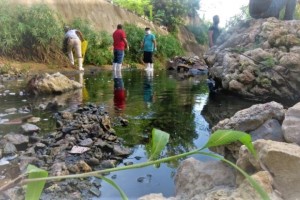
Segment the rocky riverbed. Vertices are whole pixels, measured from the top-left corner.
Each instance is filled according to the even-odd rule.
[[[110,118],[103,108],[92,104],[78,108],[74,113],[64,111],[56,113],[55,117],[57,125],[57,130],[42,137],[38,133],[41,129],[35,125],[27,123],[22,125],[23,133],[10,133],[1,137],[0,141],[1,147],[0,151],[1,181],[2,186],[8,181],[16,177],[25,170],[29,163],[49,171],[50,175],[55,176],[89,172],[93,170],[97,170],[115,167],[119,163],[126,157],[131,154],[131,150],[122,146],[122,142],[116,135],[111,123]],[[69,199],[65,194],[72,194],[80,198],[84,195],[85,199],[88,195],[100,196],[101,193],[99,189],[101,186],[99,179],[90,179],[86,180],[70,180],[58,182],[48,182],[43,193],[42,199],[51,199],[55,198],[64,199]],[[21,194],[17,199],[22,199],[23,193],[20,188],[16,194],[17,187],[4,193],[14,200],[17,194]],[[124,119],[120,118],[120,124],[125,126],[128,122]]]

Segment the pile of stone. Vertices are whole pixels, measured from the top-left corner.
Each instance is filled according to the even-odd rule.
[[[205,62],[203,58],[199,58],[198,56],[185,57],[177,56],[172,59],[168,61],[167,65],[167,69],[170,70],[177,70],[177,72],[179,72],[183,71],[187,72],[191,70],[207,71],[208,67]]]
[[[0,164],[1,168],[7,169],[0,175],[7,178],[3,180],[13,179],[8,169],[14,166],[14,174],[16,175],[25,170],[28,164],[32,164],[48,171],[51,176],[55,176],[89,172],[93,170],[99,170],[114,167],[130,154],[132,150],[122,146],[122,142],[115,134],[115,132],[111,125],[110,118],[103,108],[90,104],[82,107],[79,107],[77,111],[73,113],[64,111],[56,114],[57,131],[41,137],[37,134],[40,129],[36,126],[32,124],[25,124],[22,126],[24,134],[8,134],[0,139],[0,156],[1,160],[6,163]],[[90,191],[89,193],[100,197],[100,184],[98,180],[91,181],[73,180],[60,181],[47,184],[42,199],[64,197],[64,192],[71,193],[79,196],[88,194],[81,194],[80,191]],[[121,124],[126,125],[127,121],[122,119]]]

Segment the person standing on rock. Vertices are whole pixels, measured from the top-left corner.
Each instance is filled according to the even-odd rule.
[[[64,29],[65,32],[64,45],[66,48],[67,54],[70,61],[73,66],[75,65],[73,54],[73,48],[75,51],[75,53],[78,59],[79,70],[82,71],[84,71],[83,64],[83,59],[81,49],[81,42],[85,41],[84,40],[83,35],[79,30],[73,29],[67,26],[65,26]]]
[[[151,33],[150,28],[146,27],[148,28],[145,28],[145,35],[143,40],[141,43],[141,48],[143,49],[144,53],[143,57],[143,61],[145,64],[145,70],[148,70],[153,71],[153,54],[157,49],[157,45],[155,35]]]
[[[216,45],[217,38],[219,37],[220,33],[219,26],[218,28],[219,21],[219,17],[220,16],[217,15],[213,16],[213,24],[209,29],[208,35],[209,37],[209,47],[214,47],[212,46]]]
[[[126,38],[126,34],[124,30],[123,31],[123,26],[120,24],[117,25],[117,30],[114,31],[113,36],[113,43],[114,51],[113,49],[114,54],[113,63],[113,67],[112,67],[114,72],[116,71],[120,71],[122,68],[122,64],[124,57],[125,53],[124,52],[125,49],[129,50],[129,47],[128,42]]]
[[[295,17],[294,16],[297,0],[250,0],[249,5],[249,12],[251,16],[252,17],[256,19],[261,18],[265,18],[274,17],[278,19],[279,19],[279,16],[282,9],[285,9],[284,16],[284,20],[291,20]]]

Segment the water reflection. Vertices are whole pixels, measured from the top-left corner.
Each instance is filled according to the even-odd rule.
[[[124,86],[124,82],[122,76],[122,71],[120,70],[115,70],[117,69],[113,70],[114,82],[114,107],[117,112],[119,114],[123,112],[126,106],[126,91]]]
[[[147,70],[144,78],[143,89],[143,97],[144,101],[146,104],[148,108],[152,105],[153,101],[153,69],[152,71],[148,70]]]

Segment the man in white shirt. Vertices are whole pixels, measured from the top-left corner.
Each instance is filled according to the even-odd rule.
[[[85,40],[84,39],[83,36],[81,32],[75,29],[71,29],[71,28],[67,26],[66,25],[64,29],[65,31],[65,38],[67,41],[67,54],[70,61],[73,66],[74,64],[74,59],[72,50],[74,49],[75,51],[75,53],[78,59],[79,70],[82,71],[84,71],[83,65],[83,61],[81,49],[81,42]]]

